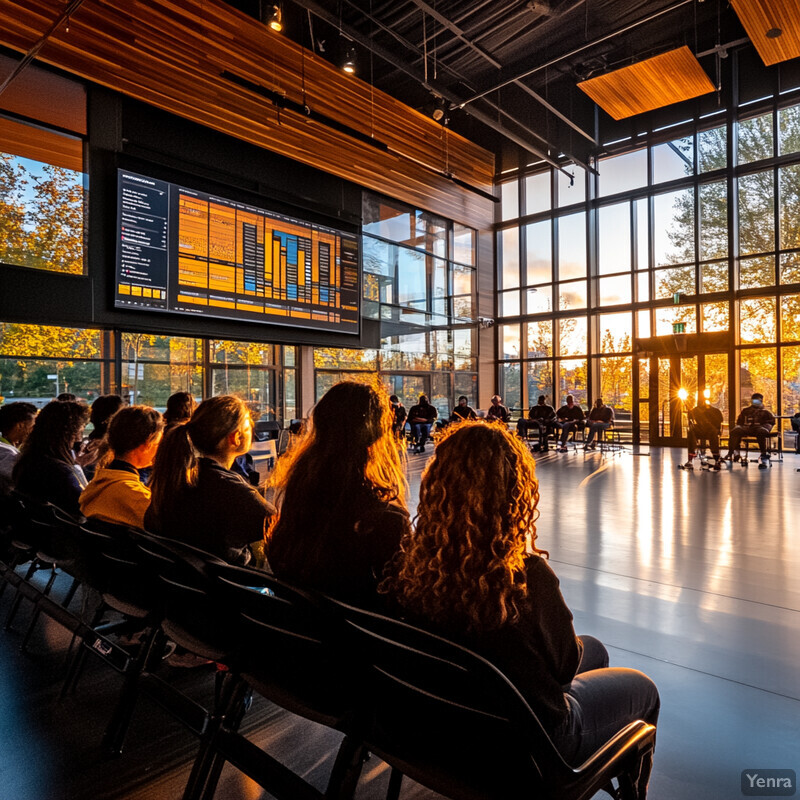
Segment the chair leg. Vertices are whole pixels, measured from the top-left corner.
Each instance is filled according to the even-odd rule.
[[[18,587],[15,596],[5,621],[4,628],[6,631],[10,630],[17,612],[21,603],[23,596]],[[24,581],[28,582],[39,568],[38,562],[34,559],[25,574]]]
[[[386,800],[399,800],[403,777],[403,773],[396,768],[392,768],[387,793]]]
[[[324,797],[333,800],[350,800],[354,795],[364,764],[369,754],[364,744],[359,740],[350,736],[345,736],[339,748]]]

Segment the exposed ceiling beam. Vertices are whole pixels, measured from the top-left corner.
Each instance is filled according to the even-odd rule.
[[[502,68],[502,64],[495,59],[485,50],[472,42],[458,26],[436,11],[423,0],[411,0],[415,5],[438,21],[454,34],[462,42],[490,64],[498,69]],[[532,97],[563,122],[594,145],[598,144],[592,135],[586,132],[552,105],[544,98],[532,89],[516,79],[514,84]]]
[[[655,13],[566,53],[516,76],[508,79],[493,87],[477,94],[460,104],[459,108],[464,108],[468,105],[496,91],[574,56],[584,51],[623,34],[679,8],[695,1],[696,0],[680,0],[676,4]]]
[[[429,92],[441,96],[455,108],[460,108],[462,100],[447,88],[432,81],[427,81],[422,73],[354,28],[344,25],[338,17],[321,6],[314,0],[292,0],[296,5],[309,11],[335,28],[339,29],[349,38],[357,42],[387,63],[409,76]],[[491,116],[473,107],[467,113],[483,124],[501,134],[510,141],[568,175],[564,167],[548,155],[540,145],[510,130]],[[590,172],[595,170],[582,160],[547,141],[542,137],[489,101],[485,101],[493,111],[512,121],[526,133],[540,140],[545,147],[562,153],[577,165]],[[416,47],[360,9],[348,0],[344,0],[363,16],[383,29],[422,59],[422,55]],[[452,74],[461,79],[455,71],[447,69]]]

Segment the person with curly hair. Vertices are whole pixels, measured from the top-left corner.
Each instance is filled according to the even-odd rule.
[[[279,460],[271,481],[276,490],[279,515],[267,538],[266,555],[276,576],[324,592],[355,605],[375,606],[378,599],[376,590],[386,564],[397,551],[402,536],[409,531],[409,517],[406,504],[406,486],[402,458],[392,431],[393,413],[384,390],[349,381],[334,385],[313,408],[309,426],[295,445]]]
[[[410,619],[476,651],[503,671],[525,697],[567,762],[577,766],[627,724],[640,718],[655,725],[659,710],[659,694],[650,678],[634,670],[608,667],[608,652],[596,638],[575,635],[572,615],[559,589],[559,581],[547,561],[548,553],[536,546],[536,524],[539,495],[534,459],[522,442],[501,426],[466,422],[445,433],[423,475],[415,530],[408,532],[380,590],[391,595]],[[642,771],[641,786],[646,786],[650,762]]]

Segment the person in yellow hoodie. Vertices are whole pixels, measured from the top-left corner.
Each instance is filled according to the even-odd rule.
[[[95,475],[80,496],[81,513],[88,518],[96,518],[107,522],[139,528],[144,528],[144,515],[150,503],[151,495],[150,489],[142,483],[139,471],[152,465],[155,454],[163,434],[164,423],[160,413],[152,407],[140,405],[122,408],[111,418],[106,436],[105,451]]]

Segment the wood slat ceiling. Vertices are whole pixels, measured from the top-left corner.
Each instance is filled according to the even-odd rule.
[[[715,91],[714,85],[688,47],[684,46],[660,55],[580,83],[577,86],[614,119],[619,120],[689,99]]]
[[[68,33],[61,25],[39,53],[40,60],[144,102],[372,189],[478,228],[487,228],[493,220],[493,202],[452,182],[442,171],[485,192],[492,192],[494,156],[360,80],[350,76],[218,0],[86,0],[70,20]],[[27,51],[65,8],[61,0],[27,0],[26,4],[0,0],[0,44],[19,51]],[[363,138],[348,135],[314,118],[286,108],[280,109],[261,95],[222,76],[231,74],[358,132]]]
[[[731,0],[731,4],[764,63],[768,66],[800,56],[800,0]],[[772,32],[772,36],[767,35]]]
[[[80,139],[61,135],[36,127],[20,123],[0,117],[0,151],[83,173],[83,144]]]

